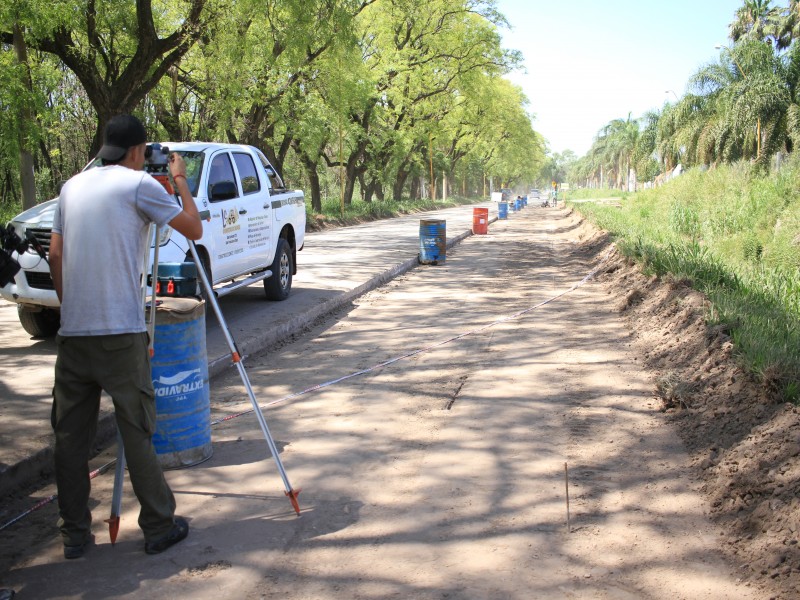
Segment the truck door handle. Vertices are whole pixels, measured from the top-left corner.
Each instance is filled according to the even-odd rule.
[[[240,209],[239,212],[239,214],[246,214],[247,212],[247,210],[245,209]]]

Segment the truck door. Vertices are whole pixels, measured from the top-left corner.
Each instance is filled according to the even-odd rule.
[[[251,153],[234,151],[232,154],[242,188],[242,195],[240,207],[240,222],[245,235],[245,252],[248,269],[252,271],[259,267],[268,266],[272,261],[273,240],[271,203],[268,184],[258,168]]]
[[[243,207],[240,190],[229,154],[224,151],[215,154],[210,161],[207,183],[207,190],[210,206],[212,236],[213,240],[212,275],[215,280],[229,278],[242,272],[245,259],[245,251],[247,232],[241,221],[245,214],[240,214],[241,210],[247,210]]]

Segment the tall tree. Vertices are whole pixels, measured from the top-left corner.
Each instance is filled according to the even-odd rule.
[[[39,0],[16,0],[10,3],[17,12],[37,15],[29,39],[30,46],[57,56],[79,79],[97,114],[97,127],[88,155],[94,155],[102,143],[102,132],[108,120],[115,114],[133,112],[171,67],[176,64],[203,32],[212,11],[204,10],[207,0],[185,0],[186,9],[180,12],[172,7],[154,13],[151,0],[136,0],[135,5],[126,2],[104,3],[93,0],[69,0],[57,3],[46,3]],[[7,6],[0,13],[0,40],[8,44],[13,43],[12,7]]]
[[[785,41],[782,37],[782,31],[785,30],[784,15],[780,8],[773,7],[771,0],[744,0],[743,5],[736,11],[734,20],[729,27],[729,36],[734,43],[743,40],[767,41],[781,46]]]

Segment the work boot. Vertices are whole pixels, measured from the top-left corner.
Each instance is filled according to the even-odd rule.
[[[95,542],[94,535],[90,534],[83,543],[75,545],[64,545],[64,555],[65,559],[74,559],[81,558],[84,554],[87,547]]]
[[[158,554],[186,538],[189,530],[189,525],[184,517],[175,516],[173,526],[169,533],[160,539],[145,543],[145,552],[148,554]]]

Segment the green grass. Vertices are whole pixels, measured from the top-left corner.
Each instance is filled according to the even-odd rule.
[[[748,163],[720,167],[707,171],[693,170],[657,189],[633,194],[613,205],[600,202],[575,203],[575,208],[596,224],[613,235],[623,253],[639,262],[646,273],[687,280],[710,300],[708,322],[714,325],[723,325],[729,332],[744,366],[758,376],[768,389],[783,398],[797,403],[800,398],[800,163],[796,162],[784,167],[780,173],[762,177]]]
[[[608,199],[613,198],[618,199],[626,197],[630,194],[619,190],[605,188],[601,189],[586,189],[573,189],[560,192],[560,196],[566,196],[567,200],[594,199]]]

